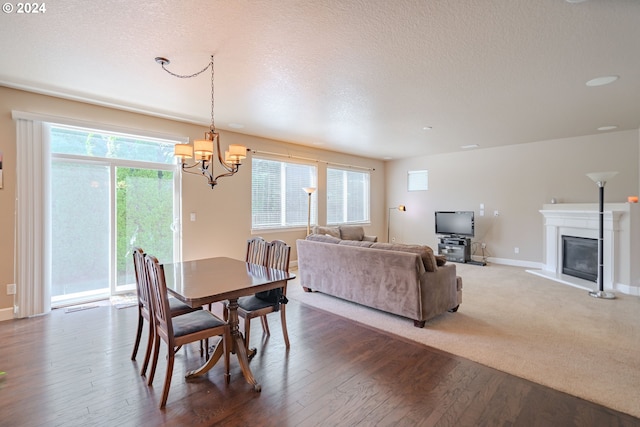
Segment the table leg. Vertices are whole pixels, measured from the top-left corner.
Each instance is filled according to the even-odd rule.
[[[185,378],[191,378],[203,375],[211,369],[217,362],[223,354],[224,351],[222,343],[222,340],[219,340],[214,350],[211,354],[209,358],[203,366],[195,370],[190,371],[186,374]]]
[[[259,392],[261,391],[261,387],[254,377],[249,366],[249,360],[245,345],[244,339],[239,329],[238,304],[237,298],[228,300],[228,309],[229,317],[228,321],[231,329],[232,343],[233,349],[236,354],[244,376],[247,382],[252,385],[255,391]]]

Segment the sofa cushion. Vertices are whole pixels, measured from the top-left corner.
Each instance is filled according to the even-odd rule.
[[[341,245],[350,246],[363,247],[368,248],[372,246],[374,242],[370,241],[348,240],[341,240],[339,244]]]
[[[374,244],[370,247],[377,249],[400,251],[415,253],[421,257],[426,271],[433,272],[437,270],[437,264],[435,256],[432,249],[428,246],[386,243],[379,242]]]
[[[334,237],[330,235],[322,234],[311,234],[306,237],[306,240],[328,243],[338,244],[341,240],[338,238]]]
[[[364,236],[364,230],[362,226],[347,225],[343,225],[339,227],[340,233],[340,238],[344,240],[354,240],[359,241],[363,240]]]
[[[332,236],[337,238],[340,239],[341,237],[340,231],[339,227],[314,226],[313,229],[313,234],[326,235]]]

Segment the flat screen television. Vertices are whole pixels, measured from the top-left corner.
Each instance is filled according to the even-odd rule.
[[[444,235],[466,237],[474,237],[474,211],[435,211],[435,232],[439,235]]]

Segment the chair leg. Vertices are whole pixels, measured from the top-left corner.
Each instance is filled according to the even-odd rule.
[[[156,336],[154,339],[154,352],[153,359],[151,367],[151,369],[148,380],[148,385],[151,386],[154,378],[158,360],[158,356],[160,348],[160,338]]]
[[[265,335],[270,335],[270,331],[269,329],[267,317],[266,315],[262,315],[261,317],[260,315],[262,327],[263,328],[263,332],[267,334]]]
[[[135,360],[139,346],[140,343],[143,326],[144,319],[141,314],[140,316],[140,311],[139,311],[137,331],[135,342],[132,354],[131,356],[131,360]]]
[[[290,344],[289,340],[287,327],[286,320],[286,315],[285,304],[281,304],[280,307],[281,319],[281,323],[283,334],[284,339],[287,350],[288,349],[290,348]]]
[[[226,322],[228,322],[228,318],[229,314],[228,308],[226,303],[223,303],[223,320]]]
[[[169,351],[167,363],[167,367],[162,397],[160,404],[160,409],[165,407],[171,382],[173,370],[174,360],[175,356],[174,355],[174,349],[168,349]]]
[[[142,366],[140,374],[141,376],[145,376],[149,364],[152,348],[153,350],[155,332],[151,323],[149,329],[149,333],[143,366]]]

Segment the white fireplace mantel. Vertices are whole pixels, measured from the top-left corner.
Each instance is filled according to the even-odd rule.
[[[632,266],[631,260],[640,256],[639,230],[640,225],[639,210],[637,204],[621,203],[604,204],[603,227],[603,284],[605,289],[614,290],[629,294],[640,295],[640,267]],[[562,274],[562,236],[570,236],[599,239],[599,206],[595,204],[545,204],[540,212],[544,218],[544,264],[542,270],[531,270],[530,272],[570,285],[591,290],[597,288],[596,283]]]

